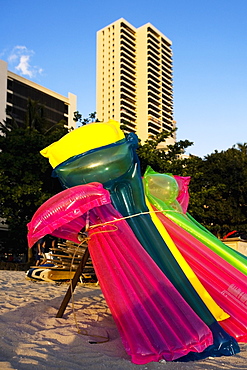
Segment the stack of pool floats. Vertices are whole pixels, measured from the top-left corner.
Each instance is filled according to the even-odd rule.
[[[47,234],[78,243],[78,234],[83,230],[88,231],[88,248],[100,286],[118,328],[123,344],[133,363],[144,364],[153,361],[190,361],[202,359],[211,356],[230,356],[239,352],[238,342],[247,342],[247,258],[221,242],[188,214],[187,209],[189,200],[188,189],[189,178],[157,173],[149,167],[142,179],[137,153],[138,139],[132,132],[125,137],[117,122],[111,120],[106,123],[92,123],[81,127],[71,132],[41,151],[41,155],[48,158],[53,169],[52,176],[59,178],[64,190],[49,199],[37,210],[28,226],[28,241],[30,248],[40,238]]]

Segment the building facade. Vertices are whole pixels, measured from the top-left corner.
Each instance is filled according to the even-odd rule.
[[[136,28],[122,18],[97,32],[97,67],[96,106],[97,116],[100,121],[106,121],[113,119],[125,125],[127,132],[135,132],[142,142],[152,135],[156,135],[164,130],[169,131],[175,127],[175,122],[173,118],[173,84],[172,61],[172,42],[164,35],[149,23]],[[169,144],[176,142],[171,137]]]
[[[77,96],[69,92],[67,98],[31,81],[11,72],[7,70],[8,64],[4,61],[0,59],[0,122],[11,120],[12,116],[20,125],[24,121],[27,109],[27,104],[29,98],[40,103],[44,108],[44,116],[51,126],[57,123],[61,120],[65,120],[67,127],[75,127],[76,123],[73,119],[74,113],[77,109]]]

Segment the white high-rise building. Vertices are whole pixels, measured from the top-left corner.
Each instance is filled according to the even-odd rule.
[[[136,28],[122,18],[102,29],[97,32],[97,91],[96,106],[97,116],[100,121],[106,121],[113,119],[125,125],[127,132],[135,132],[143,143],[151,135],[156,135],[164,130],[169,131],[175,127],[175,122],[173,118],[173,89],[172,66],[172,56],[171,41],[152,25],[148,23],[138,28]],[[174,143],[175,139],[171,139],[169,143]]]

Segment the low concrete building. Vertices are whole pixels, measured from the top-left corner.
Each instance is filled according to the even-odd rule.
[[[244,240],[238,237],[234,238],[230,238],[222,239],[223,242],[230,247],[235,250],[246,256],[247,256],[247,240]]]
[[[0,59],[0,122],[11,120],[12,116],[16,121],[18,123],[23,123],[27,109],[27,103],[29,98],[40,103],[44,108],[44,112],[45,118],[49,121],[51,125],[58,123],[61,120],[65,120],[68,127],[76,128],[76,123],[73,119],[74,113],[77,109],[77,96],[71,93],[68,93],[68,98],[57,93],[18,75],[8,70],[8,63]]]

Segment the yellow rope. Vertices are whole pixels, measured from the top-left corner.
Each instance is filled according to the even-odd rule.
[[[150,211],[142,212],[135,214],[119,218],[117,218],[113,220],[98,224],[90,226],[89,228],[90,230],[95,228],[97,227],[104,226],[108,224],[113,224],[111,223],[116,222],[124,220],[135,217],[142,215],[146,215],[152,213],[164,213],[167,211],[162,211],[159,210],[155,211]]]

